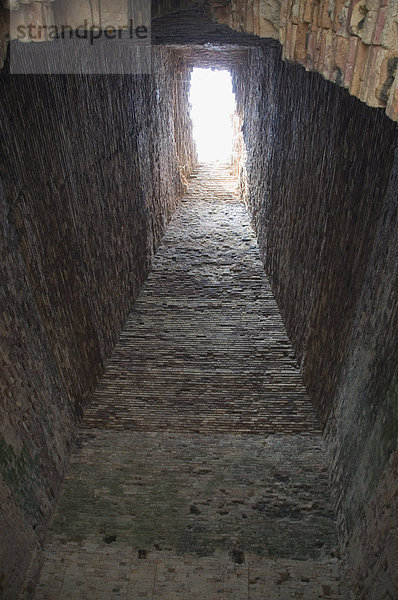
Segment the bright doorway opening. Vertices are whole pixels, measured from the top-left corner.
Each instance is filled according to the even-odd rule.
[[[218,161],[226,163],[231,161],[233,146],[233,116],[236,110],[235,99],[232,89],[232,82],[230,72],[226,70],[218,70],[206,68],[193,68],[191,75],[190,97],[191,111],[191,116],[193,124],[193,134],[200,162],[211,162]]]

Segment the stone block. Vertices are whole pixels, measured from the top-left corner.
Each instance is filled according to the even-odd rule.
[[[287,24],[285,31],[285,41],[283,47],[283,59],[286,60],[290,60],[292,55],[291,53],[292,51],[292,37],[294,34],[293,26],[290,20]],[[293,47],[294,49],[294,44]]]
[[[321,74],[327,79],[329,79],[332,77],[333,65],[333,52],[334,38],[332,30],[323,30],[325,34],[322,41],[323,45],[323,63],[320,69]]]
[[[326,39],[327,31],[320,29],[317,32],[317,44],[316,42],[317,53],[315,63],[315,69],[320,73],[324,61],[325,51]]]
[[[280,25],[281,27],[285,27],[288,21],[290,20],[289,15],[289,11],[290,5],[289,0],[280,0]]]
[[[370,47],[359,40],[356,48],[356,52],[354,65],[352,71],[351,84],[350,82],[349,90],[351,94],[359,97],[362,84],[365,76],[365,72],[367,64]]]
[[[278,31],[275,27],[272,22],[266,19],[264,19],[260,14],[259,21],[259,34],[261,37],[268,38],[278,39]]]
[[[95,27],[97,24],[93,22],[93,13],[91,9],[91,2],[88,0],[68,0],[65,6],[65,11],[66,23],[64,24],[74,29],[79,28],[81,29]]]
[[[349,49],[350,41],[345,37],[335,36],[333,42],[333,68],[332,66],[333,77],[336,83],[340,85],[344,84],[345,76],[345,72],[347,61],[347,56]]]
[[[313,69],[317,50],[316,47],[316,37],[314,33],[315,32],[312,32],[308,34],[307,45],[307,65],[309,69]]]
[[[54,24],[54,18],[52,6],[36,1],[31,4],[21,7],[21,11],[24,12],[25,26],[30,33],[31,31],[30,39],[35,42],[47,42],[50,38],[50,29]]]
[[[344,69],[344,87],[349,88],[351,84],[354,72],[354,68],[356,57],[357,52],[357,48],[359,40],[356,36],[351,36],[349,39],[349,45],[346,59],[346,63]]]
[[[300,0],[293,0],[292,2],[290,14],[290,18],[292,23],[297,25],[299,23],[300,19]]]
[[[360,27],[358,35],[364,43],[369,44],[369,45],[373,43],[373,39],[374,33],[379,16],[379,12],[376,10],[369,10],[361,23],[361,27]]]
[[[395,77],[390,89],[386,110],[387,114],[392,120],[397,121],[398,119],[398,74],[396,73]]]
[[[384,64],[384,69],[388,59],[389,54],[387,50],[378,46],[374,46],[370,48],[368,62],[362,87],[360,92],[361,96],[366,102],[370,106],[378,107],[386,105],[377,94],[377,90],[380,89],[380,80],[384,75],[383,62]]]
[[[314,3],[316,4],[313,4],[312,14],[312,18],[311,25],[312,23],[312,28],[315,32],[315,30],[321,31],[321,30],[318,25],[318,18],[320,11],[320,4],[318,3]]]
[[[334,8],[333,29],[338,35],[347,35],[347,27],[346,23],[347,19],[348,11],[344,0],[335,0]]]
[[[330,8],[329,0],[323,0],[320,5],[320,11],[318,21],[319,26],[325,29],[330,29],[332,26],[332,22],[331,17],[329,13],[329,6]]]
[[[386,7],[380,8],[379,14],[380,16],[375,29],[375,35],[373,43],[378,43],[374,40],[379,38],[382,45],[390,50],[398,52],[398,2],[390,2]],[[385,14],[384,12],[387,7],[387,11]]]
[[[312,18],[313,4],[312,0],[305,0],[304,7],[303,15],[302,16],[302,20],[305,22],[310,23],[312,22]]]
[[[254,30],[254,19],[253,4],[253,0],[248,0],[245,4],[244,13],[242,21],[242,26],[243,24],[242,30],[243,30],[250,34],[253,34]]]
[[[386,22],[387,15],[388,11],[388,6],[381,6],[377,13],[377,17],[373,32],[372,43],[378,45],[382,43],[383,32]]]
[[[295,39],[294,56],[295,61],[300,64],[305,65],[307,60],[307,46],[308,24],[306,23],[299,23],[297,27]]]
[[[366,0],[351,0],[350,5],[348,10],[347,21],[347,29],[348,33],[356,35],[360,37],[361,33],[361,30],[367,14]]]
[[[260,0],[259,18],[261,18],[272,23],[272,24],[276,30],[279,28],[280,22],[280,18],[281,6],[279,0]]]

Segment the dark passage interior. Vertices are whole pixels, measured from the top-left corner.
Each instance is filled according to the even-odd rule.
[[[51,530],[53,542],[73,545],[77,565],[84,565],[91,545],[99,543],[109,554],[101,572],[125,577],[130,560],[141,570],[129,589],[103,591],[106,598],[145,598],[154,575],[149,554],[159,552],[157,535],[166,521],[166,551],[193,554],[209,579],[203,598],[217,598],[219,572],[223,571],[223,597],[244,599],[239,589],[241,575],[252,600],[278,591],[278,598],[346,598],[393,599],[398,597],[398,425],[397,378],[398,160],[396,123],[380,109],[370,107],[321,75],[284,61],[278,41],[238,32],[213,22],[202,10],[189,8],[154,19],[151,75],[10,75],[6,65],[0,74],[1,172],[1,340],[0,534],[0,596],[5,599],[32,598],[45,555],[43,548],[65,476],[69,472]],[[229,173],[197,165],[188,105],[189,75],[192,66],[217,66],[230,70],[237,102],[235,153]],[[90,472],[100,478],[119,469],[138,474],[130,491],[112,490],[112,477],[96,489],[107,511],[114,498],[133,493],[146,522],[125,537],[125,558],[111,556],[129,513],[122,502],[117,517],[82,542],[79,514],[86,513],[94,496],[81,492]],[[174,355],[167,348],[167,337],[181,313],[188,324]],[[57,589],[61,557],[54,553],[44,577]],[[176,487],[156,488],[172,455]],[[194,347],[201,336],[201,377],[196,374]],[[155,480],[140,497],[140,478],[153,471]],[[158,367],[169,383],[153,396]],[[235,361],[233,381],[223,369],[223,355]],[[187,501],[189,514],[183,524],[173,520]],[[167,352],[159,364],[152,356],[164,342]],[[174,388],[175,372],[186,368],[180,389]],[[82,587],[58,597],[83,599]],[[148,344],[139,356],[134,354],[140,335]],[[158,598],[179,598],[180,589],[170,590]],[[236,535],[234,518],[249,522]],[[222,540],[213,546],[207,541],[215,530]],[[47,599],[43,577],[36,596]],[[131,382],[126,409],[123,384]],[[69,524],[62,521],[63,509],[74,517]],[[220,486],[213,474],[221,470],[225,481]],[[118,376],[122,363],[136,366]],[[148,514],[147,498],[158,497]],[[217,496],[224,487],[230,504]],[[162,567],[167,575],[174,566],[166,561]],[[209,515],[202,529],[194,524]],[[205,248],[208,239],[219,247]]]

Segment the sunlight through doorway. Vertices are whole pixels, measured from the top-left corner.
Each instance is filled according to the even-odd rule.
[[[191,75],[190,99],[191,109],[191,116],[193,124],[193,133],[200,162],[209,162],[218,161],[226,163],[231,161],[233,145],[233,116],[235,112],[235,99],[232,89],[232,81],[229,71],[223,70],[214,70],[207,68],[193,68]]]

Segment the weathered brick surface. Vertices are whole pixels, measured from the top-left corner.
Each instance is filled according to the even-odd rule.
[[[302,365],[304,382],[324,424],[333,406],[333,400],[345,356],[356,306],[361,293],[381,214],[393,159],[393,150],[397,140],[397,127],[380,112],[371,111],[345,92],[324,81],[317,75],[309,75],[296,67],[278,61],[278,50],[252,49],[248,61],[236,77],[236,88],[247,150],[248,193],[246,198],[258,238],[261,253],[286,327]]]
[[[396,450],[390,457],[384,472],[370,501],[361,514],[361,518],[356,524],[347,541],[347,548],[344,554],[344,586],[347,597],[353,600],[359,599],[376,600],[380,598],[396,598],[398,593],[398,453]]]
[[[324,444],[301,382],[292,351],[267,282],[244,206],[239,202],[224,169],[201,168],[191,181],[190,190],[174,216],[156,256],[151,273],[140,294],[86,414],[52,524],[36,600],[59,598],[145,597],[169,600],[177,598],[273,598],[339,598],[337,537],[325,461]]]
[[[313,410],[301,382],[301,376],[274,299],[266,278],[246,209],[237,197],[232,178],[224,168],[218,170],[202,167],[191,180],[189,192],[184,198],[169,226],[153,264],[153,268],[133,309],[85,416],[86,426],[119,429],[138,429],[149,430],[153,428],[208,432],[226,430],[246,432],[260,429],[265,433],[319,431]]]
[[[215,0],[210,2],[210,12],[215,19],[237,30],[279,40],[283,46],[283,59],[305,66],[307,70],[317,71],[327,79],[349,89],[350,93],[372,106],[385,108],[388,116],[397,121],[398,104],[395,89],[397,79],[398,47],[398,6],[396,1],[382,2],[370,0],[327,1],[307,0],[272,0],[266,3],[261,0],[233,2],[219,2]],[[389,70],[383,67],[383,61],[390,62]],[[358,79],[352,77],[352,72],[358,75]]]
[[[219,553],[212,557],[200,557],[191,555],[179,556],[169,552],[159,553],[155,550],[147,555],[145,560],[138,558],[136,549],[126,548],[113,544],[107,546],[91,544],[87,545],[68,542],[60,547],[56,542],[49,545],[46,553],[48,557],[36,595],[36,600],[51,600],[55,597],[61,600],[73,600],[77,598],[87,600],[130,599],[165,600],[251,600],[263,600],[268,597],[274,600],[290,600],[297,597],[306,600],[339,600],[339,574],[338,563],[331,561],[296,561],[285,559],[260,559],[253,556],[244,564],[234,564],[229,557]]]
[[[339,524],[343,545],[347,546],[346,557],[346,580],[353,597],[374,598],[398,596],[396,569],[398,558],[398,545],[394,537],[396,528],[396,481],[396,452],[398,436],[398,406],[397,399],[398,381],[397,358],[398,303],[396,282],[398,277],[398,224],[397,217],[398,157],[397,153],[395,160],[363,286],[349,340],[347,356],[335,397],[335,415],[328,425],[326,433],[329,444],[330,467],[335,485],[336,503],[339,507]]]
[[[308,77],[296,67],[279,64],[270,51],[253,50],[251,59],[236,78],[248,158],[247,167],[248,179],[246,195],[266,267],[286,327],[302,366],[304,383],[326,428],[341,538],[352,571],[356,565],[355,578],[359,580],[372,545],[372,537],[362,537],[351,545],[349,540],[372,500],[378,506],[377,491],[378,482],[397,443],[398,422],[396,410],[397,316],[397,169],[393,151],[397,141],[397,127],[378,112],[369,109],[314,75]],[[393,580],[392,571],[382,576],[377,569],[368,573],[367,586],[374,577],[372,585],[361,592],[364,598],[373,589],[384,590],[382,581]]]
[[[39,549],[64,470],[75,425],[120,332],[121,327],[148,271],[155,250],[184,187],[179,170],[188,176],[193,159],[187,110],[186,83],[180,89],[173,72],[182,70],[181,62],[170,51],[153,52],[156,75],[137,77],[10,77],[4,70],[0,77],[1,93],[2,160],[1,171],[1,270],[2,362],[0,463],[3,480],[1,491],[2,518],[0,596],[16,599],[33,550]],[[182,118],[174,125],[175,106]],[[157,100],[157,95],[165,100],[161,105]]]
[[[179,555],[211,556],[216,552],[233,553],[235,548],[256,556],[302,560],[324,560],[336,557],[337,540],[334,516],[331,505],[323,442],[320,435],[258,435],[254,426],[252,434],[194,434],[163,431],[137,432],[87,428],[83,426],[78,435],[77,443],[52,524],[49,540],[98,544],[106,548],[106,537],[115,535],[117,545],[154,552],[167,550]],[[154,422],[152,429],[163,430]],[[162,415],[167,419],[167,406]]]
[[[159,0],[152,2],[153,17],[169,15],[174,23],[173,13],[188,11],[191,21],[201,20],[204,13],[203,6],[216,22],[227,25],[236,31],[280,41],[283,47],[283,58],[320,73],[327,79],[349,89],[351,93],[371,106],[385,108],[389,118],[398,120],[398,96],[396,92],[398,77],[398,6],[396,0],[335,0],[331,2],[327,0],[254,0],[195,2],[187,0]],[[100,0],[94,3],[89,0],[57,0],[53,2],[26,0],[21,3],[17,0],[12,3],[14,28],[8,32],[8,11],[0,8],[0,38],[4,57],[6,49],[6,33],[9,39],[17,39],[17,24],[33,23],[50,24],[56,22],[67,23],[72,27],[78,27],[85,23],[87,28],[93,27],[105,29],[110,23],[122,30],[128,28],[130,18],[128,4],[125,0],[112,1]],[[188,36],[192,26],[188,25],[188,30],[181,32]],[[352,77],[352,71],[358,74],[359,80]],[[190,12],[193,5],[195,10]]]
[[[183,143],[188,120],[182,95],[174,110],[184,117],[176,135],[180,165],[170,150],[172,111],[164,106],[166,120],[147,108],[155,98],[155,86],[150,78],[17,78],[11,83],[5,74],[2,113],[6,153],[2,174],[5,189],[1,202],[5,248],[3,263],[8,296],[4,324],[6,353],[2,355],[4,373],[2,415],[5,442],[1,444],[4,482],[1,487],[3,546],[7,551],[7,564],[18,565],[21,578],[28,564],[31,550],[39,546],[64,467],[76,414],[99,374],[103,360],[116,338],[131,298],[136,294],[176,196],[189,172],[190,150]],[[327,431],[341,535],[355,583],[366,577],[361,595],[390,593],[394,561],[394,544],[389,546],[387,568],[381,578],[384,533],[392,522],[378,518],[385,504],[378,484],[397,439],[395,364],[396,351],[396,176],[390,182],[389,200],[383,202],[397,129],[378,111],[371,111],[315,75],[289,65],[280,66],[275,48],[271,43],[266,54],[254,53],[241,72],[247,93],[244,106],[247,117],[244,126],[249,158],[248,200],[279,305],[303,367],[307,386],[323,416],[333,407]],[[281,20],[281,40],[294,60],[304,63],[303,40],[307,45],[307,68],[316,69],[367,101],[375,97],[390,105],[389,115],[396,119],[396,60],[384,44],[384,23],[393,3],[382,6],[375,23],[371,14],[364,29],[352,9],[347,37],[348,6],[338,1],[330,14],[328,2],[290,5],[291,17]],[[165,23],[173,25],[176,38],[187,43],[193,30],[186,31],[175,13]],[[191,409],[191,428],[215,428],[206,411],[195,415]],[[287,425],[286,410],[276,410],[273,423],[261,416],[264,428]],[[237,417],[246,432],[254,415],[241,402]],[[292,429],[299,432],[306,420],[296,400]],[[205,41],[226,35],[226,26],[211,24]],[[156,69],[159,87],[170,92],[173,86],[159,65]],[[373,536],[380,540],[369,564],[378,565],[365,573]],[[370,537],[358,528],[365,515]],[[161,196],[169,202],[170,210],[153,201]],[[172,186],[163,186],[160,165]],[[164,29],[159,34],[159,44],[168,41]],[[154,421],[155,411],[149,411],[147,423]],[[176,411],[171,421],[177,426],[180,418]],[[256,18],[250,18],[250,29],[255,30]],[[245,58],[234,49],[230,57]],[[232,44],[239,34],[228,33]],[[281,395],[281,381],[274,388]],[[238,28],[245,30],[244,18]],[[269,12],[271,3],[261,9]]]

